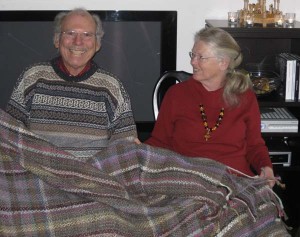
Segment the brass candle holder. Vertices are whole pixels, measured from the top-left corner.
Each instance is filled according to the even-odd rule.
[[[269,24],[282,25],[281,22],[283,18],[283,14],[279,7],[280,1],[281,0],[274,0],[274,4],[270,4],[268,9],[267,11],[266,0],[257,0],[257,3],[249,4],[249,0],[244,0],[244,8],[239,11],[239,22],[240,24],[247,25],[247,20],[250,16],[253,20],[253,24],[262,24],[263,27],[265,27]]]

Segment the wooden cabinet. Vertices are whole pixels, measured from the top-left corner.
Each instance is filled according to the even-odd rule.
[[[293,28],[262,27],[258,26],[248,27],[244,27],[238,24],[233,27],[228,24],[227,20],[206,20],[205,22],[207,27],[217,27],[222,28],[229,32],[239,43],[240,47],[241,46],[244,58],[244,64],[249,63],[259,63],[263,61],[267,56],[271,56],[279,53],[286,52],[292,52],[300,55],[300,22],[296,22]]]
[[[283,28],[255,26],[250,28],[242,26],[238,24],[232,27],[226,20],[205,20],[206,27],[218,27],[224,29],[234,37],[241,47],[244,58],[241,67],[246,68],[250,65],[258,65],[271,70],[276,70],[275,63],[275,56],[280,53],[286,52],[300,55],[300,22],[296,22],[293,28]],[[298,133],[263,133],[263,137],[267,140],[274,139],[278,140],[283,139],[287,140],[289,147],[292,152],[292,162],[291,167],[275,166],[275,174],[279,175],[286,184],[286,190],[275,190],[282,199],[286,211],[289,218],[287,222],[288,225],[296,228],[300,225],[300,195],[295,192],[299,188],[300,172],[300,133],[298,128]],[[300,102],[286,102],[278,93],[274,93],[271,95],[266,97],[258,98],[260,107],[286,107],[300,121]]]

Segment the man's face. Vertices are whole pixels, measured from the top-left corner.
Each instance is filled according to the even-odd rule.
[[[55,43],[55,47],[58,48],[63,60],[64,64],[71,74],[75,76],[81,72],[88,62],[100,48],[100,46],[96,39],[96,25],[92,17],[88,15],[70,14],[63,20],[61,28],[62,33],[60,35],[59,39]]]

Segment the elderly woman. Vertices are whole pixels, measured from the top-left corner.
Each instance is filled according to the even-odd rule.
[[[150,138],[145,142],[151,145],[169,149],[190,157],[206,157],[217,161],[231,167],[233,171],[251,176],[255,175],[253,171],[259,175],[270,179],[270,186],[274,185],[274,178],[272,164],[264,141],[261,136],[259,105],[252,89],[252,84],[248,76],[236,70],[242,60],[242,56],[240,47],[230,34],[220,28],[205,28],[196,33],[192,50],[189,54],[191,58],[191,64],[193,68],[193,74],[191,78],[170,88],[165,95],[155,126]]]

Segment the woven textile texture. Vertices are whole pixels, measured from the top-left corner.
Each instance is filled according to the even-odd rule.
[[[263,180],[240,177],[230,174],[226,166],[206,158],[189,159],[167,150],[155,148],[144,144],[138,145],[124,141],[112,144],[106,149],[83,161],[45,141],[29,131],[6,113],[0,110],[0,133],[1,137],[0,156],[0,236],[126,236],[134,237],[191,236],[276,236],[280,237],[289,236],[280,217],[284,213],[279,200]]]

